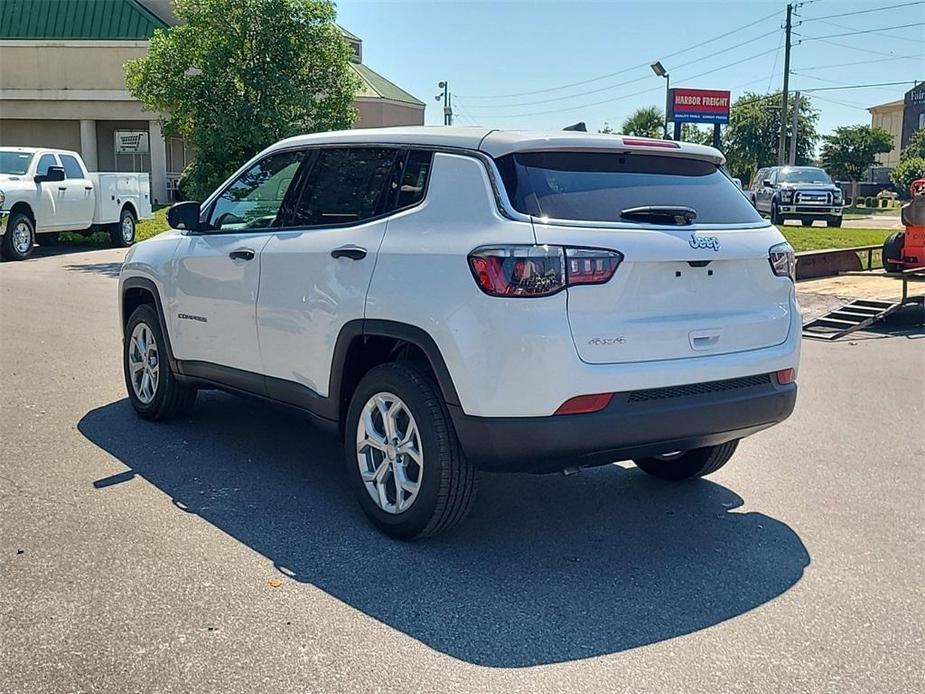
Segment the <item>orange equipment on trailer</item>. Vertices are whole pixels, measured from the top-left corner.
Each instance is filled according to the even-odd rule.
[[[901,219],[906,231],[893,233],[884,242],[882,250],[883,265],[886,272],[891,273],[901,272],[907,268],[925,268],[925,178],[913,181],[910,186],[911,201],[902,207]]]

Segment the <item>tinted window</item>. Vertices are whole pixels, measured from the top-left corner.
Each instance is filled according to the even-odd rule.
[[[676,206],[693,208],[697,213],[696,222],[711,224],[751,223],[762,220],[748,200],[728,177],[714,164],[701,160],[648,155],[601,152],[532,152],[509,155],[499,160],[503,180],[515,209],[526,214],[554,219],[585,221],[622,221],[621,212],[630,208],[650,206]]]
[[[400,209],[412,206],[421,201],[424,197],[433,156],[432,152],[420,150],[410,150],[401,175],[400,187],[396,207]]]
[[[36,172],[37,175],[42,175],[47,174],[48,168],[51,166],[56,166],[57,164],[55,157],[51,154],[45,154],[40,157],[37,167]]]
[[[0,151],[0,174],[18,175],[22,175],[26,173],[31,162],[33,155],[29,153],[10,151]]]
[[[385,148],[344,148],[340,149],[320,149],[310,171],[307,176],[300,197],[295,206],[293,226],[311,226],[356,223],[375,216],[381,212],[384,206],[384,193],[398,150]]]
[[[217,198],[212,208],[209,224],[212,229],[231,230],[257,229],[275,226],[278,211],[300,163],[305,156],[305,152],[284,152],[267,157],[246,171]]]
[[[825,171],[821,169],[813,167],[787,167],[779,170],[778,181],[784,183],[831,183],[831,179]]]
[[[756,174],[751,187],[755,189],[762,187],[764,179],[767,177],[767,169],[760,169]]]
[[[61,154],[59,155],[61,163],[65,170],[66,179],[80,179],[85,177],[82,169],[76,158],[70,155]]]

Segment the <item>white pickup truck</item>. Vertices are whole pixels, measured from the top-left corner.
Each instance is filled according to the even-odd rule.
[[[110,235],[112,246],[125,247],[134,243],[137,221],[152,217],[149,173],[90,173],[78,153],[64,150],[18,147],[0,147],[0,255],[7,260],[23,260],[31,254],[37,238],[40,245],[56,244],[59,232],[75,232],[87,235],[95,231],[105,231]]]

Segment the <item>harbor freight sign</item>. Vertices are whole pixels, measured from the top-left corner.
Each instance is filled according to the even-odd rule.
[[[669,121],[677,123],[689,122],[694,123],[710,123],[725,124],[729,122],[730,91],[675,88],[670,90],[669,102],[670,108]]]

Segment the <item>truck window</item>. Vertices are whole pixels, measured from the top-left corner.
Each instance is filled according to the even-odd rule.
[[[71,155],[63,154],[59,155],[62,165],[65,170],[66,179],[80,179],[84,178],[84,173],[79,163],[75,157]]]
[[[57,160],[53,154],[45,154],[40,157],[37,167],[36,174],[39,175],[43,175],[47,174],[48,168],[57,165]]]

